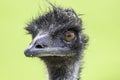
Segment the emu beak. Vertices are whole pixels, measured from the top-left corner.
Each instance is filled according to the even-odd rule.
[[[39,35],[34,38],[32,42],[29,46],[24,52],[25,56],[30,57],[36,57],[51,56],[65,56],[65,54],[63,54],[69,52],[69,49],[67,47],[61,48],[63,47],[50,47],[52,46],[49,47],[48,45],[50,41],[48,34],[46,34],[44,35],[39,36]]]

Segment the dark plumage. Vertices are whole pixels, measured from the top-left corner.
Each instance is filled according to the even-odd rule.
[[[51,10],[47,13],[42,16],[40,16],[36,19],[33,20],[25,29],[32,35],[33,39],[28,49],[25,50],[25,55],[28,57],[38,57],[42,59],[45,63],[47,67],[49,75],[49,80],[79,80],[80,60],[82,56],[83,48],[84,50],[86,43],[89,41],[83,33],[82,28],[82,21],[77,15],[73,9],[65,9],[53,6],[53,9]]]

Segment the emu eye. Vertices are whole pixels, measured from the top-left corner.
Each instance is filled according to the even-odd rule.
[[[66,41],[70,41],[74,39],[75,37],[75,33],[72,31],[68,31],[66,32],[65,33],[65,39]]]

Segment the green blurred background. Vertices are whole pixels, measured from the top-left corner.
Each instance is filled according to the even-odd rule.
[[[65,7],[69,7],[75,9],[75,11],[79,14],[85,14],[85,15],[81,17],[83,19],[84,23],[84,27],[86,28],[85,33],[89,35],[90,39],[89,44],[86,51],[85,50],[83,70],[81,74],[81,76],[82,80],[120,80],[120,0],[68,0],[50,0],[50,2],[59,6]],[[24,29],[27,23],[40,14],[48,10],[49,5],[47,4],[45,0],[0,0],[0,80],[47,80],[47,74],[45,66],[42,61],[36,58],[28,58],[24,56],[24,49],[27,48],[28,44],[31,40],[31,36],[30,35],[26,35],[26,31]]]

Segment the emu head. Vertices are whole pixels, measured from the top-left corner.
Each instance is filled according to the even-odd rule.
[[[77,15],[73,9],[65,9],[57,7],[52,7],[54,8],[47,13],[42,16],[40,16],[36,19],[35,19],[29,24],[28,25],[25,29],[32,35],[32,41],[29,46],[25,51],[25,55],[28,57],[38,57],[42,58],[49,57],[55,57],[76,56],[80,55],[87,41],[84,34],[83,35],[82,28],[82,21]]]

